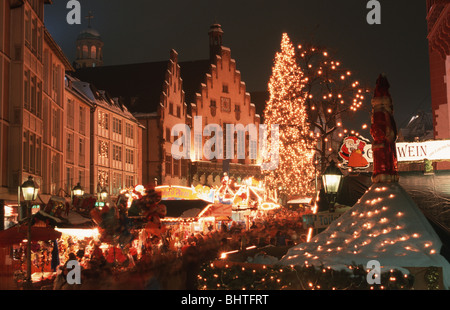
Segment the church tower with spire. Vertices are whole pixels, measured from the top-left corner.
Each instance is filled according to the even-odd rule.
[[[221,48],[223,43],[222,36],[223,38],[223,31],[220,24],[216,23],[215,23],[210,26],[209,35],[210,60],[212,63],[214,60],[216,55],[220,55]]]
[[[88,21],[88,28],[82,31],[78,36],[76,42],[76,59],[73,64],[76,69],[80,68],[89,67],[95,67],[103,65],[103,46],[104,44],[98,31],[97,31],[91,27],[91,20],[93,16],[90,11],[89,14],[86,18]]]

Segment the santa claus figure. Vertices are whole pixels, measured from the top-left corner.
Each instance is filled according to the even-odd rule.
[[[364,155],[364,150],[366,143],[360,139],[354,136],[350,136],[345,138],[342,145],[340,150],[339,155],[344,161],[344,165],[348,167],[357,168],[367,168],[369,164]]]

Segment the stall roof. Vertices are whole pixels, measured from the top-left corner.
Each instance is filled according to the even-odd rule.
[[[202,210],[201,214],[199,214],[199,216],[204,217],[208,217],[212,216],[217,218],[219,217],[223,218],[224,217],[231,217],[232,213],[232,205],[224,204],[210,204]]]
[[[184,213],[185,215],[189,213],[189,217],[196,217],[209,203],[203,200],[165,200],[160,203],[166,206],[167,212],[166,217],[182,217]],[[192,209],[198,209],[193,212],[186,212]]]
[[[78,213],[72,210],[69,211],[68,214],[64,214],[64,217],[56,217],[49,214],[42,210],[41,210],[35,214],[34,217],[42,221],[47,222],[51,225],[61,228],[91,228],[95,225],[92,219],[85,217]]]
[[[20,243],[25,239],[27,239],[27,229],[28,229],[27,225],[16,225],[6,230],[0,231],[0,246],[6,246]],[[56,231],[52,228],[42,227],[37,227],[33,226],[31,229],[31,241],[44,241],[55,240],[61,237],[61,232]]]

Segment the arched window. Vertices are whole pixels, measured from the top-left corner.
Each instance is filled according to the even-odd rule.
[[[87,45],[83,45],[82,48],[82,58],[88,58],[88,47]]]
[[[90,53],[91,51],[91,56],[90,58],[96,59],[97,57],[97,50],[96,46],[91,46],[91,50]]]

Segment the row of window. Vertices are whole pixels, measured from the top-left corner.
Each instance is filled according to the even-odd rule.
[[[102,140],[98,140],[98,156],[104,158],[109,158],[109,143],[106,141]],[[123,159],[122,155],[123,153],[123,147],[115,144],[113,144],[112,147],[112,151],[111,158],[116,161],[122,161]],[[134,150],[129,149],[125,147],[125,163],[127,164],[131,164],[133,165],[135,161],[134,157],[135,153]]]
[[[98,176],[97,183],[101,189],[104,188],[110,189],[112,195],[118,195],[122,189],[127,188],[131,188],[135,186],[137,181],[135,176],[126,174],[125,175],[119,172],[114,171],[110,173],[108,170],[98,169]]]
[[[39,0],[29,0],[27,1],[31,4],[30,5],[39,18],[42,19],[43,17],[43,12],[44,10],[42,2]]]
[[[41,60],[42,58],[43,30],[43,26],[41,26],[38,18],[29,10],[25,10],[25,44],[29,47],[33,54],[37,56],[37,58]]]
[[[89,48],[87,45],[83,45],[80,50],[80,47],[78,47],[78,53],[77,58],[80,59],[98,59],[102,60],[102,56],[101,47],[98,47],[94,45],[91,45]]]
[[[33,114],[40,118],[41,118],[42,114],[42,102],[43,98],[42,93],[42,82],[32,73],[28,70],[25,70],[24,75],[24,108]]]
[[[250,139],[249,133],[245,133],[245,140],[243,140],[241,135],[236,132],[234,133],[233,144],[227,143],[227,138],[226,125],[225,123],[224,130],[222,140],[222,155],[224,159],[228,154],[233,153],[233,158],[240,158],[239,162],[244,162],[246,157],[251,159],[251,163],[256,163],[256,158],[252,158],[257,156],[257,141],[253,139]],[[194,133],[194,160],[202,160],[203,156],[202,151],[202,146],[204,145],[203,136],[201,133]],[[212,153],[216,151],[215,149],[216,143],[211,148]]]
[[[75,107],[75,103],[73,99],[68,99],[67,104],[67,127],[71,129],[75,129],[74,124]],[[85,135],[86,133],[86,123],[87,115],[86,117],[87,112],[86,108],[80,106],[79,109],[79,123],[78,130],[81,134]]]
[[[74,155],[75,143],[74,133],[67,133],[66,142],[66,151],[67,161],[74,163]],[[86,146],[85,148],[86,139],[79,137],[78,142],[78,161],[79,165],[84,166],[85,166],[86,162],[85,164],[86,159],[85,152]]]
[[[106,130],[110,129],[109,128],[109,115],[107,112],[99,111],[98,116],[98,124],[99,128]],[[112,132],[121,135],[122,133],[122,120],[115,117],[112,117]],[[125,123],[125,137],[130,139],[134,139],[135,134],[134,133],[134,128],[133,124],[127,123]]]
[[[63,111],[57,108],[52,108],[51,115],[51,140],[50,142],[51,146],[59,150],[62,150],[61,127],[61,122]],[[46,122],[43,123],[46,124]]]
[[[42,154],[42,138],[33,133],[25,130],[23,138],[23,170],[37,175],[41,175],[41,166],[42,162],[41,158]]]
[[[176,107],[176,115],[174,109],[174,105],[171,101],[169,104],[169,114],[175,116],[179,118],[181,118],[181,107],[179,106]]]
[[[170,154],[166,154],[165,159],[165,174],[166,176],[179,177],[187,177],[189,168],[188,161],[187,159],[174,159]]]

